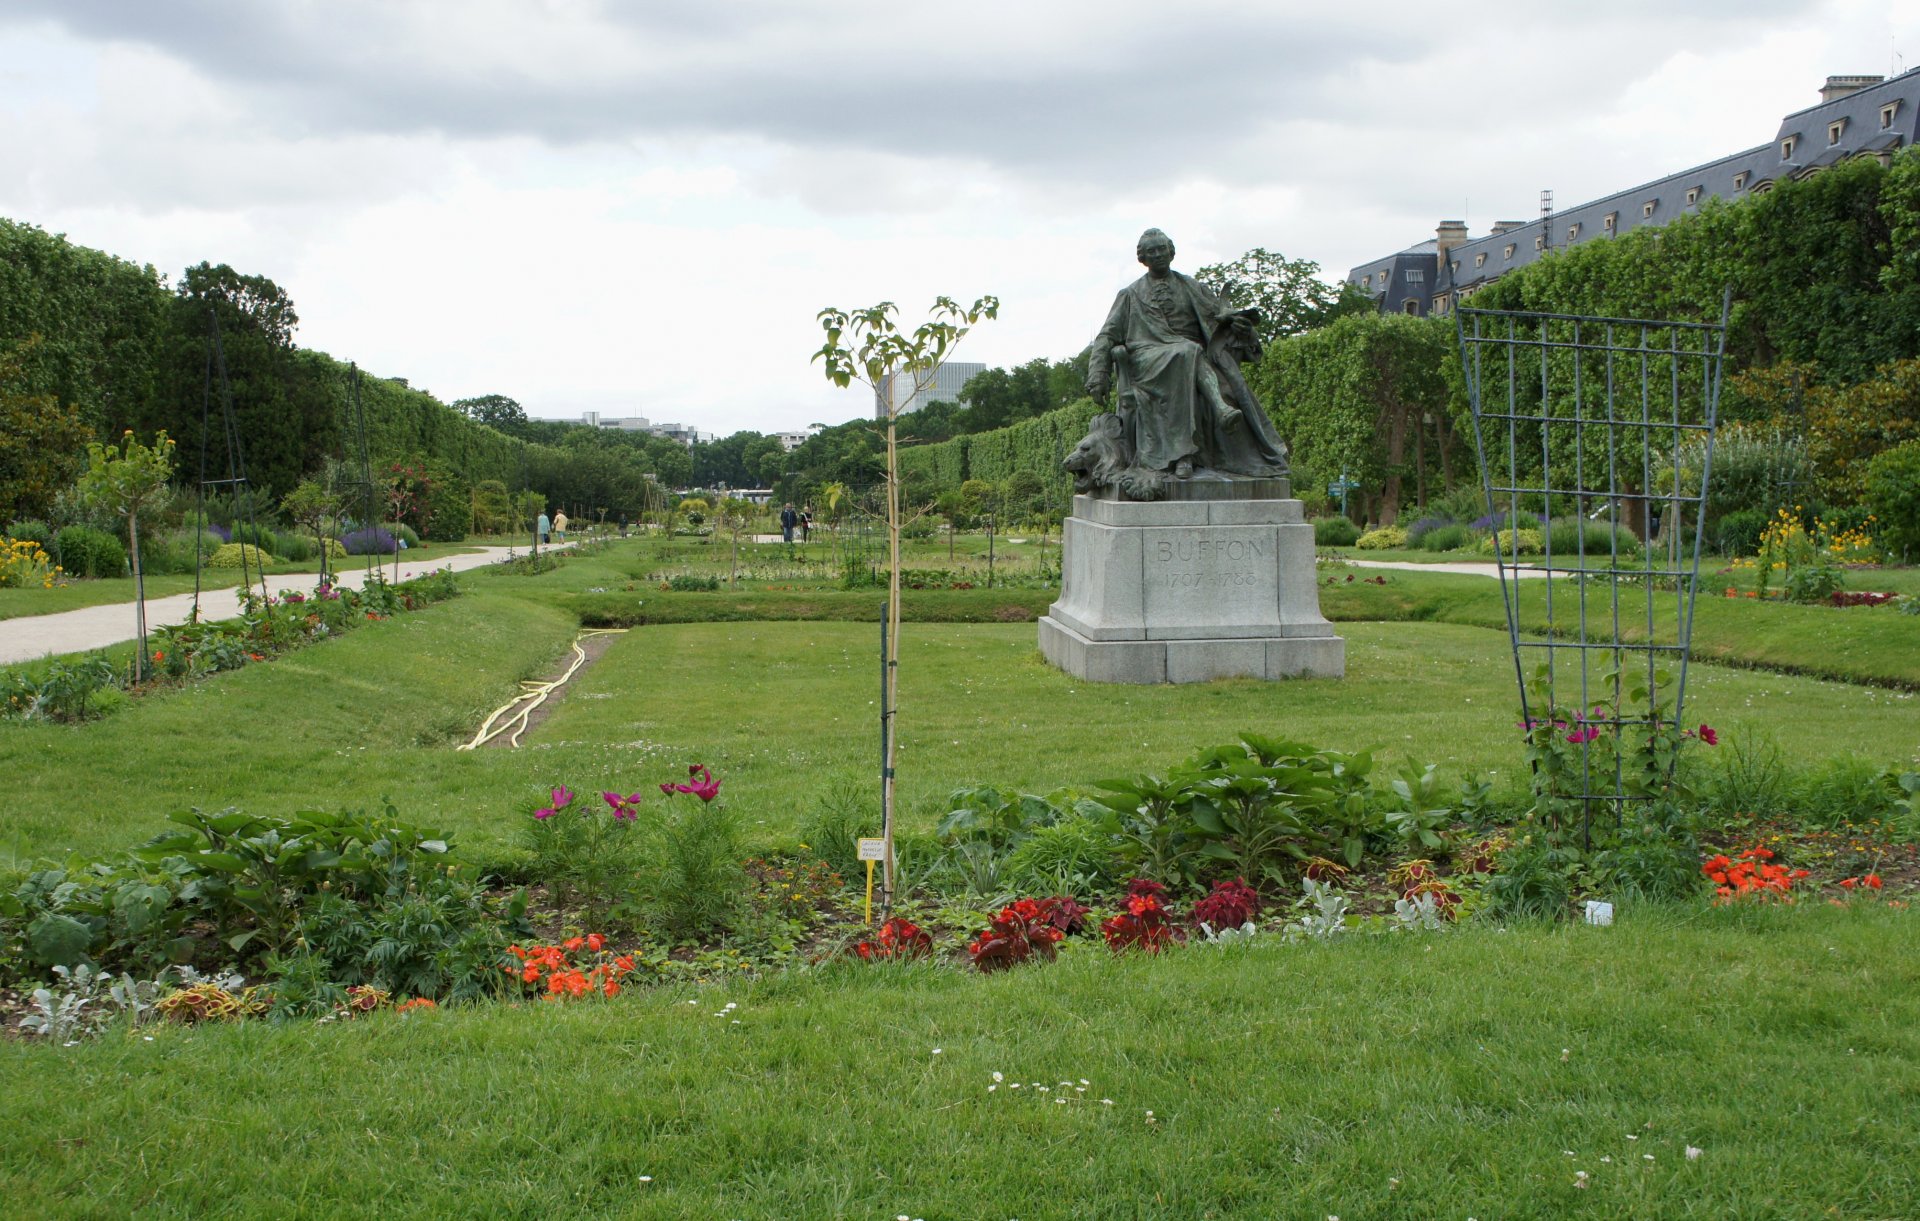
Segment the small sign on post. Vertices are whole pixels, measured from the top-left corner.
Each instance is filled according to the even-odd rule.
[[[871,924],[871,911],[874,869],[875,862],[886,860],[886,840],[882,838],[858,838],[857,843],[857,859],[866,863],[866,891],[864,917],[866,923]]]

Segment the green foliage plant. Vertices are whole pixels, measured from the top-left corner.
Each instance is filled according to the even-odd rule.
[[[122,577],[128,571],[126,548],[112,534],[92,526],[70,525],[61,529],[55,537],[55,552],[63,570],[72,576],[97,579]]]
[[[1472,544],[1472,533],[1469,527],[1461,524],[1451,524],[1436,527],[1427,531],[1421,536],[1418,545],[1421,550],[1436,552],[1463,550]]]

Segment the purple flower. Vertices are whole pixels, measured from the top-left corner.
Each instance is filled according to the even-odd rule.
[[[566,807],[573,801],[575,794],[563,785],[557,787],[552,790],[553,809],[557,811]]]

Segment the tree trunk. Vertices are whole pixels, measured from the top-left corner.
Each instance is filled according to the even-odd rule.
[[[137,510],[131,510],[128,516],[129,530],[130,560],[136,595],[136,623],[137,647],[135,655],[134,679],[137,683],[145,677],[148,654],[147,649],[147,631],[144,601],[143,574],[138,539]]]
[[[1407,410],[1399,404],[1392,404],[1388,410],[1387,427],[1388,435],[1387,456],[1388,472],[1382,488],[1380,509],[1377,521],[1378,526],[1394,525],[1398,515],[1401,492],[1401,468],[1404,458]]]
[[[883,865],[882,912],[891,915],[895,884],[894,829],[898,659],[901,609],[900,560],[900,487],[895,413],[889,412],[886,438],[889,569],[887,612],[888,634],[883,663],[885,668],[883,722],[882,831],[885,842]]]

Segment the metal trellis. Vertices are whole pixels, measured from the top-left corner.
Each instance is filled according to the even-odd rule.
[[[1625,734],[1682,733],[1691,630],[1724,351],[1729,292],[1717,324],[1460,308],[1455,317],[1486,499],[1525,730],[1553,722],[1578,749],[1578,766],[1567,796],[1579,802],[1578,832],[1590,845],[1596,813],[1619,823],[1628,802],[1650,795],[1623,763]],[[1537,525],[1541,554],[1522,560],[1522,532],[1530,515]],[[1605,549],[1589,549],[1589,524],[1603,519],[1610,525]],[[1595,730],[1612,742],[1596,745]]]

